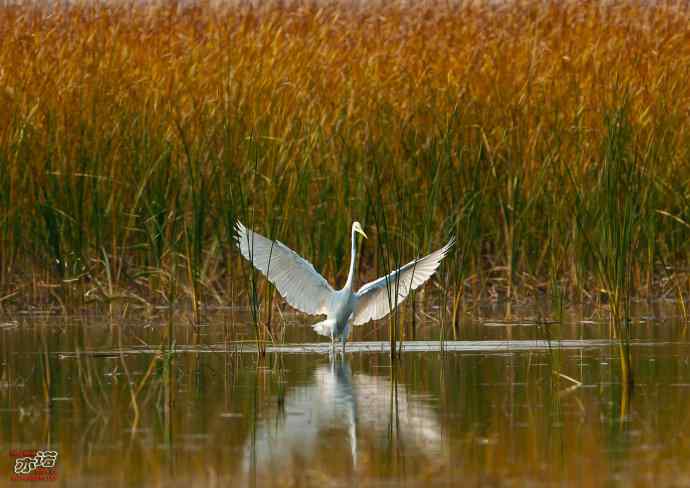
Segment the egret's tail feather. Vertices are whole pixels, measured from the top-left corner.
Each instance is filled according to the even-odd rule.
[[[321,335],[331,337],[333,329],[335,325],[335,320],[328,319],[314,324],[313,323],[312,327],[314,331]]]

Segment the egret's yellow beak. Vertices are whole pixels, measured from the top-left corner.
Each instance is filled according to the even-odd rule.
[[[367,236],[364,232],[360,223],[355,221],[352,228],[353,232],[355,232],[359,233],[365,238],[367,238]],[[354,239],[354,234],[353,237]]]

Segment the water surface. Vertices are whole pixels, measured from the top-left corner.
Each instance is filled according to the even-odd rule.
[[[346,355],[329,356],[327,347],[296,317],[290,318],[281,340],[263,359],[254,352],[249,325],[241,314],[218,312],[199,330],[182,320],[176,323],[176,354],[160,353],[167,325],[165,321],[121,322],[101,317],[76,318],[21,316],[1,324],[0,391],[0,483],[9,484],[10,450],[50,448],[59,451],[59,484],[74,486],[428,486],[547,486],[567,484],[586,486],[690,486],[690,351],[686,325],[678,321],[647,318],[633,325],[634,390],[626,392],[619,381],[617,351],[604,322],[574,320],[565,324],[487,320],[464,324],[454,339],[439,343],[439,324],[417,324],[416,341],[407,342],[396,364],[389,359],[386,328],[357,330]]]

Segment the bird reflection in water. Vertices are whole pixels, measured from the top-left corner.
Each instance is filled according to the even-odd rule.
[[[265,412],[257,422],[246,444],[243,463],[245,474],[255,481],[268,480],[299,481],[312,476],[346,477],[362,471],[371,472],[373,464],[382,462],[381,452],[395,458],[394,464],[402,469],[406,455],[415,456],[415,462],[430,460],[441,461],[442,445],[442,433],[436,412],[428,402],[407,391],[404,384],[398,384],[392,371],[390,376],[378,376],[361,373],[352,374],[347,358],[340,355],[331,357],[329,362],[315,369],[310,383],[289,388],[277,405],[277,412]]]

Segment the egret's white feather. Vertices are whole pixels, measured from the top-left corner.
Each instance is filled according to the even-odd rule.
[[[315,269],[313,265],[279,241],[269,239],[245,227],[239,220],[236,224],[237,238],[237,243],[242,255],[248,260],[273,284],[284,299],[293,307],[305,313],[315,315],[323,315],[328,314],[331,300],[334,291],[328,283]]]
[[[335,320],[331,319],[326,319],[326,320],[318,322],[312,325],[313,330],[319,334],[325,336],[331,336],[333,331],[336,326]]]
[[[416,259],[387,275],[366,284],[357,291],[353,321],[354,325],[361,325],[373,320],[381,319],[387,315],[408,296],[411,291],[416,289],[427,281],[435,272],[439,266],[441,261],[447,254],[455,241],[454,236],[444,247],[422,258]],[[397,302],[395,297],[397,289]]]

